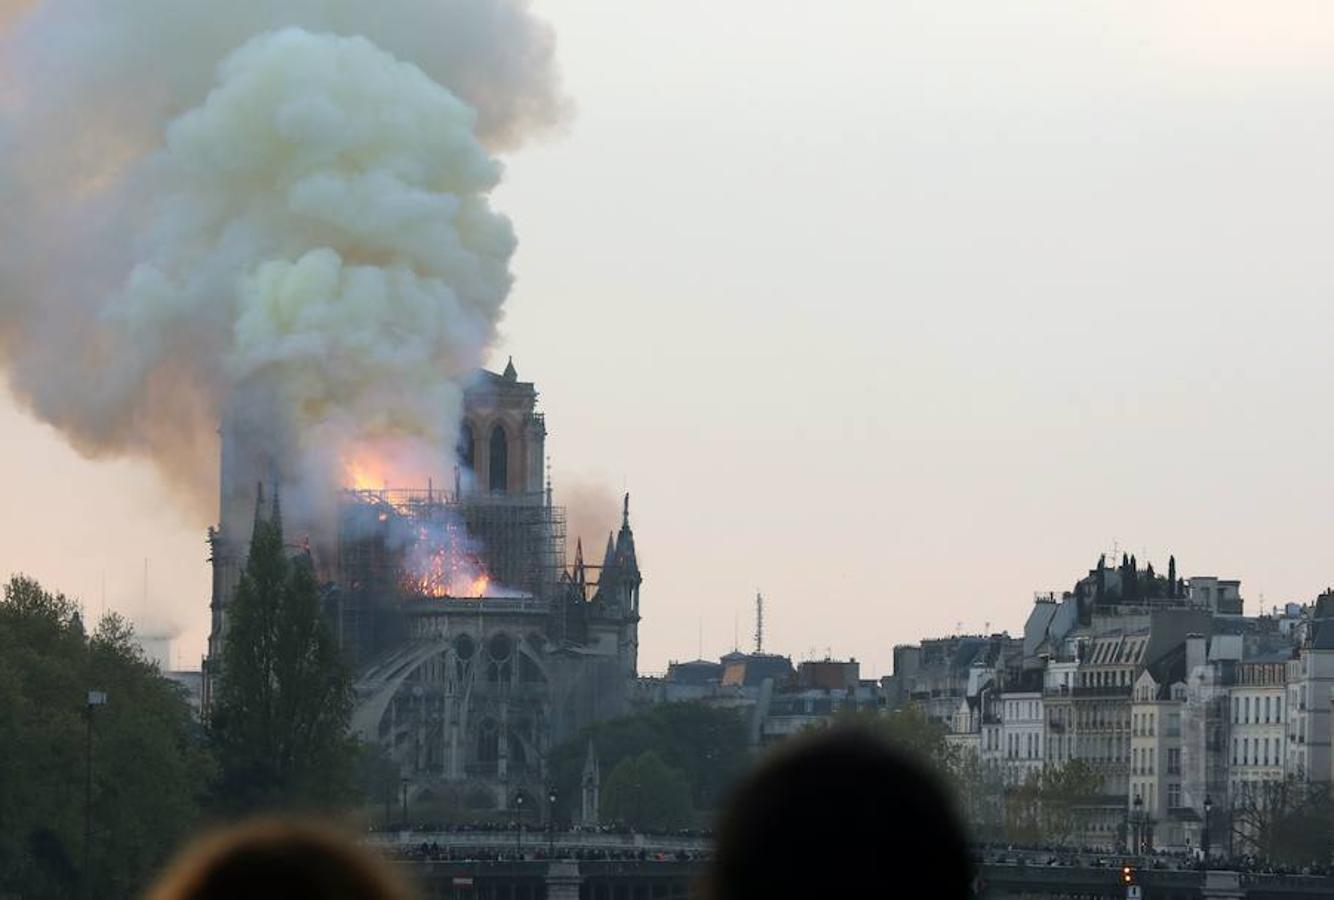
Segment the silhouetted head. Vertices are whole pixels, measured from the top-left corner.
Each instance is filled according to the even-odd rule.
[[[279,900],[411,900],[414,896],[380,859],[346,836],[316,825],[284,820],[262,820],[217,833],[179,856],[149,896],[149,900]]]
[[[722,816],[715,859],[709,886],[711,900],[772,900],[785,897],[924,896],[949,900],[971,896],[972,866],[965,833],[958,820],[950,798],[933,773],[862,731],[838,729],[811,737],[796,738],[781,748],[737,788]]]

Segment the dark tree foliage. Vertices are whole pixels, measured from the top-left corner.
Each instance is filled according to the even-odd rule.
[[[155,665],[144,658],[126,621],[113,613],[103,617],[90,639],[73,602],[63,595],[49,593],[31,579],[16,576],[6,585],[0,605],[0,895],[32,899],[76,897],[84,886],[84,813],[88,690],[104,691],[109,699],[93,713],[92,821],[93,835],[88,875],[99,899],[137,897],[199,815],[200,786],[208,782],[213,768],[181,687],[161,676]]]
[[[1334,801],[1328,784],[1305,782],[1297,776],[1290,776],[1284,780],[1248,783],[1228,811],[1234,846],[1239,852],[1275,862],[1295,866],[1326,863],[1334,852]]]
[[[379,743],[363,743],[358,746],[357,765],[357,789],[373,814],[379,806],[383,808],[383,820],[387,823],[393,820],[400,787],[400,769]]]
[[[957,766],[959,753],[946,739],[946,729],[944,725],[932,719],[916,703],[909,703],[897,709],[886,712],[867,710],[841,713],[833,719],[834,726],[859,728],[874,734],[948,778]]]
[[[703,811],[716,809],[749,762],[746,735],[742,718],[735,712],[693,703],[679,703],[652,707],[639,714],[594,724],[571,740],[553,749],[549,759],[561,814],[567,817],[579,809],[581,798],[581,779],[590,737],[595,746],[605,789],[610,774],[622,760],[638,757],[652,749],[664,765],[682,773],[693,809]]]
[[[1168,576],[1162,576],[1156,572],[1152,563],[1148,563],[1143,571],[1139,570],[1136,556],[1124,553],[1117,569],[1117,581],[1109,586],[1107,582],[1107,561],[1104,553],[1099,558],[1094,573],[1094,603],[1102,603],[1106,598],[1132,604],[1148,600],[1173,599],[1184,596],[1184,584],[1176,576],[1175,557],[1170,557]],[[1085,595],[1082,579],[1076,586],[1075,595],[1082,599]]]
[[[639,755],[622,759],[611,770],[602,788],[601,815],[604,821],[623,824],[640,831],[660,831],[681,828],[692,823],[691,785],[682,771],[668,766],[655,752],[648,750]]]
[[[1140,586],[1137,560],[1131,555],[1122,574],[1122,598],[1124,602],[1134,603],[1140,599]]]
[[[353,702],[349,674],[320,611],[319,591],[308,555],[289,556],[283,544],[281,519],[276,510],[268,521],[257,519],[247,562],[229,609],[221,682],[209,725],[221,768],[216,797],[219,811],[239,812],[278,807],[332,808],[353,799],[358,749],[347,733]]]

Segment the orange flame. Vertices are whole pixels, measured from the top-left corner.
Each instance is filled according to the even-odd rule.
[[[409,555],[408,589],[432,598],[481,598],[487,596],[492,582],[478,559],[464,548],[453,528],[447,529],[443,535],[435,535],[423,527],[418,533],[419,543]]]
[[[381,461],[373,457],[367,458],[349,458],[344,461],[344,483],[354,489],[359,490],[381,490],[389,484],[388,473]]]
[[[379,490],[394,486],[425,485],[431,478],[441,483],[440,459],[432,449],[411,436],[390,437],[386,436],[359,441],[342,448],[341,459],[344,486],[359,490]]]

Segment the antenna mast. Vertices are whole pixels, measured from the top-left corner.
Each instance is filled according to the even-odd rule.
[[[763,654],[763,609],[764,601],[761,593],[757,591],[756,598],[756,617],[755,640],[755,654]]]

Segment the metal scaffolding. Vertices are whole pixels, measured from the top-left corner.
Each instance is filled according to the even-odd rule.
[[[346,490],[341,495],[336,561],[331,596],[341,644],[354,659],[367,659],[401,636],[401,605],[423,599],[407,580],[406,560],[416,539],[430,529],[453,529],[466,536],[468,554],[475,557],[490,578],[490,584],[512,593],[544,599],[554,596],[565,567],[566,515],[563,507],[551,505],[545,494],[457,493],[428,488],[424,490]]]

